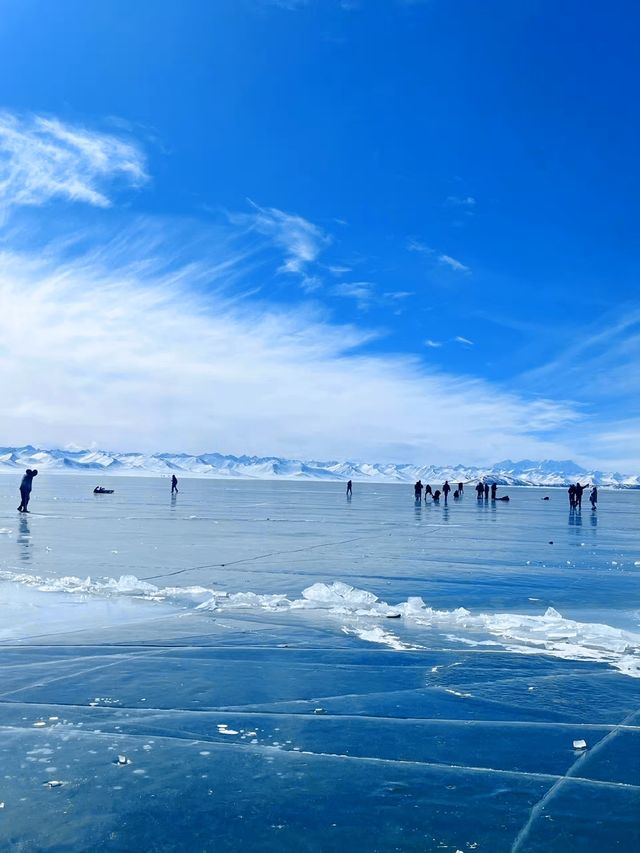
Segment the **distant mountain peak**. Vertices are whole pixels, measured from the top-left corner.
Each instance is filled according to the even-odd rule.
[[[587,470],[571,460],[505,460],[489,466],[467,466],[460,464],[453,466],[417,465],[409,463],[377,463],[346,461],[297,460],[274,456],[225,455],[215,452],[192,455],[184,452],[147,454],[140,452],[115,452],[94,448],[40,449],[27,445],[22,447],[0,447],[0,470],[13,470],[36,466],[42,471],[84,472],[90,474],[167,476],[171,474],[212,478],[273,479],[371,482],[410,483],[418,479],[438,485],[446,479],[455,482],[475,483],[479,480],[487,480],[505,486],[564,486],[579,479],[584,483],[640,489],[640,476]]]

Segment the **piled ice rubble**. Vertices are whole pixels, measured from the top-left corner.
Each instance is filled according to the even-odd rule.
[[[420,645],[404,641],[376,624],[376,620],[397,617],[413,630],[421,628],[436,629],[461,642],[476,645],[495,645],[496,641],[513,652],[532,654],[541,653],[574,660],[602,661],[631,676],[640,677],[640,635],[604,624],[579,622],[564,617],[551,606],[540,616],[514,613],[473,613],[462,607],[451,610],[438,610],[427,605],[421,597],[409,597],[406,601],[391,605],[369,591],[356,588],[344,582],[316,583],[303,590],[300,598],[290,598],[284,594],[262,594],[249,591],[231,593],[200,586],[162,588],[132,575],[92,580],[70,576],[48,580],[32,575],[0,572],[0,578],[34,587],[41,591],[113,597],[123,596],[153,601],[187,604],[201,611],[216,612],[253,609],[272,611],[311,611],[340,621],[340,627],[370,642],[383,643],[397,649],[419,649]]]

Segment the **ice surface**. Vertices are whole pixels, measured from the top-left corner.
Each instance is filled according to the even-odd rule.
[[[60,475],[39,481],[30,518],[0,513],[0,632],[0,803],[0,847],[10,850],[209,850],[272,853],[352,853],[450,851],[610,851],[639,848],[640,732],[638,680],[639,615],[636,602],[639,493],[604,493],[596,520],[571,514],[556,495],[546,504],[534,490],[512,490],[510,506],[490,506],[468,499],[446,507],[416,506],[404,486],[359,487],[350,504],[335,485],[186,481],[177,500],[171,501],[164,480],[120,478],[112,502],[96,502],[87,479]],[[0,477],[0,506],[14,507],[15,480]]]

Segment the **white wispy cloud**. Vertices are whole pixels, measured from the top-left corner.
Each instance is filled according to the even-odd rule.
[[[331,237],[318,226],[301,216],[288,213],[274,207],[264,208],[250,201],[252,209],[251,213],[235,213],[228,215],[231,222],[248,228],[267,238],[283,251],[285,257],[278,271],[304,275],[309,265],[316,261],[322,251],[331,241]]]
[[[367,310],[376,298],[375,290],[371,282],[362,281],[360,282],[346,282],[337,284],[333,286],[332,291],[335,295],[356,300],[359,310]]]
[[[551,360],[523,374],[519,379],[528,386],[540,385],[555,388],[569,384],[573,387],[576,395],[593,399],[604,399],[616,396],[628,398],[628,405],[633,401],[640,415],[640,307],[635,303],[618,305],[609,311],[601,313],[596,321],[578,328],[573,328],[570,335],[565,333]]]
[[[442,346],[442,342],[433,340],[431,339],[427,339],[424,341],[424,345],[430,348],[438,348]]]
[[[462,336],[457,336],[454,338],[455,342],[465,345],[469,346],[473,346],[474,342]]]
[[[301,457],[488,461],[494,458],[568,454],[564,443],[548,436],[576,419],[576,413],[562,401],[530,400],[486,382],[427,369],[421,360],[392,354],[371,354],[362,348],[373,338],[370,331],[329,322],[322,313],[233,299],[245,261],[230,259],[222,242],[219,256],[177,268],[158,259],[150,263],[145,240],[133,239],[127,253],[127,234],[121,233],[113,249],[103,243],[94,253],[71,260],[49,249],[26,254],[5,248],[0,259],[0,416],[5,443],[101,445],[119,449],[264,452]],[[433,411],[465,412],[465,417],[432,419]]]
[[[471,268],[467,266],[455,258],[447,254],[439,252],[418,239],[413,238],[409,238],[406,244],[407,250],[416,252],[432,259],[432,262],[448,268],[456,272],[468,274],[471,273]]]
[[[438,259],[439,263],[457,272],[465,273],[469,273],[471,272],[470,268],[451,256],[444,254],[439,254]]]
[[[148,179],[144,155],[138,145],[117,136],[63,123],[57,119],[38,116],[22,117],[5,112],[0,114],[0,207],[43,205],[53,199],[62,199],[103,207],[111,205],[110,194],[113,183],[119,179],[131,186],[139,186]]]
[[[476,205],[476,199],[471,196],[463,196],[451,195],[446,198],[446,203],[451,206],[465,208],[468,210],[472,210]]]
[[[435,250],[430,247],[421,241],[414,238],[408,238],[406,245],[408,250],[424,254],[431,255],[435,254]]]
[[[414,295],[414,293],[409,291],[387,291],[382,294],[383,298],[386,299],[397,301],[406,299]]]

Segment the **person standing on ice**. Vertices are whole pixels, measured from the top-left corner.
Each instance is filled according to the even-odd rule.
[[[575,488],[575,506],[581,509],[583,492],[587,486],[583,486],[577,481]]]
[[[420,501],[422,497],[422,484],[420,479],[414,484],[414,496],[416,501]]]
[[[484,486],[482,482],[483,481],[479,481],[476,487],[477,497],[478,500],[482,500],[484,492]]]
[[[594,512],[597,508],[597,504],[598,496],[597,486],[596,488],[595,484],[591,491],[590,496],[590,501]]]
[[[37,469],[27,469],[22,479],[20,486],[20,490],[21,502],[18,508],[18,512],[29,512],[28,507],[32,489],[32,483],[33,479],[38,473]]]
[[[491,500],[494,501],[496,500],[497,485],[494,481],[491,486]]]
[[[575,485],[571,484],[568,489],[568,493],[570,508],[574,509],[576,504]]]
[[[447,501],[448,495],[451,490],[451,488],[447,480],[446,479],[444,485],[443,483],[442,491],[444,495],[445,502]]]
[[[432,490],[430,484],[427,484],[424,489],[424,493],[425,501],[426,502],[427,495],[429,495],[433,496]]]
[[[346,496],[348,497],[352,497],[352,481],[348,480],[346,488]]]
[[[464,489],[464,484],[463,482],[459,482],[458,485],[458,490],[459,496],[462,496]]]
[[[485,482],[483,492],[484,490],[484,499],[487,500],[489,499],[489,486],[487,482],[486,484]]]
[[[171,494],[173,495],[178,493],[178,482],[177,478],[175,474],[173,474],[171,480]]]

